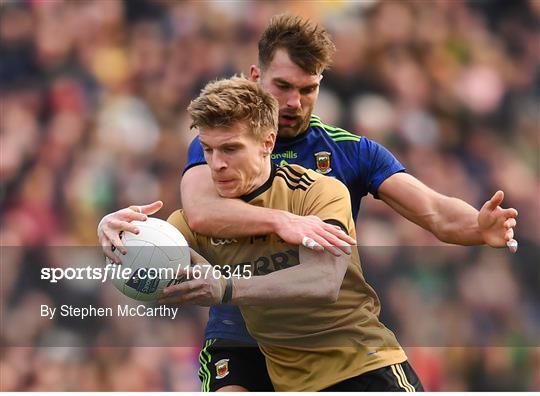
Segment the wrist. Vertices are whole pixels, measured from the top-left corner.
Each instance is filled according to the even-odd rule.
[[[270,216],[271,222],[272,233],[279,235],[282,231],[284,226],[285,228],[289,224],[291,219],[293,215],[290,213],[285,211],[272,209],[272,215]]]
[[[246,293],[246,286],[249,287],[250,282],[252,278],[247,279],[245,278],[235,278],[232,285],[232,294],[230,304],[237,305],[242,305],[246,303],[245,297]]]
[[[100,238],[101,233],[101,229],[103,224],[106,219],[107,216],[104,216],[100,221],[97,226],[97,230],[96,230],[98,238]]]
[[[488,244],[487,239],[487,234],[488,230],[484,228],[480,222],[479,218],[478,221],[476,225],[470,230],[469,235],[471,235],[470,240],[471,240],[471,244],[476,245]]]
[[[223,278],[222,277],[223,292],[221,302],[223,304],[228,304],[230,303],[232,299],[233,289],[233,278],[231,277],[227,279]]]
[[[482,230],[478,229],[476,232],[476,236],[474,239],[474,241],[476,245],[489,244],[486,235]]]

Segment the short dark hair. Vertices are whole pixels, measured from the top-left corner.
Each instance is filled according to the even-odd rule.
[[[233,76],[232,78],[219,80],[208,83],[203,89],[198,97],[192,101],[188,107],[188,111],[192,119],[191,127],[204,128],[216,128],[220,127],[227,128],[233,127],[237,122],[245,122],[251,135],[258,139],[263,139],[268,130],[277,131],[278,127],[278,101],[258,84],[248,80],[242,76]]]
[[[333,56],[335,52],[335,46],[326,30],[320,26],[300,17],[286,14],[281,14],[273,17],[261,37],[258,44],[259,56],[259,65],[263,70],[269,65],[273,58],[277,49],[284,48],[293,62],[305,71],[311,74],[320,74],[331,64]]]

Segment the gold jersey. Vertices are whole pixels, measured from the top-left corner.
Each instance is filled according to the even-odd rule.
[[[293,304],[273,307],[263,306],[240,306],[249,332],[257,341],[261,350],[265,356],[269,375],[277,391],[318,391],[344,380],[372,370],[405,361],[406,355],[399,345],[393,333],[379,321],[380,303],[376,294],[364,279],[357,250],[354,248],[336,303],[314,306]],[[313,215],[333,224],[338,224],[352,236],[356,237],[348,190],[341,182],[296,165],[289,165],[281,167],[273,167],[269,181],[242,199],[252,205],[283,210],[302,216]],[[299,247],[284,243],[277,235],[254,236],[243,238],[226,239],[212,238],[194,233],[189,229],[183,211],[175,211],[168,220],[182,232],[190,246],[214,265],[249,266],[253,276],[263,276],[271,272],[286,269],[299,263]]]

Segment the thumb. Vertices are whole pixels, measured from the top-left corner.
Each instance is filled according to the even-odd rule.
[[[151,215],[155,213],[161,209],[163,205],[163,201],[158,200],[150,204],[140,206],[140,212],[147,215]]]
[[[498,190],[486,204],[488,209],[493,210],[495,210],[502,202],[504,198],[504,192],[500,190]]]
[[[192,264],[205,264],[209,262],[203,257],[194,250],[192,248],[188,248],[190,249],[190,253],[191,259]]]

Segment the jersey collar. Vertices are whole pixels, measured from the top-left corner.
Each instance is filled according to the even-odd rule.
[[[248,202],[252,200],[263,193],[270,188],[273,182],[276,173],[277,167],[271,160],[271,172],[269,177],[266,182],[256,189],[250,193],[239,197],[242,201]]]

